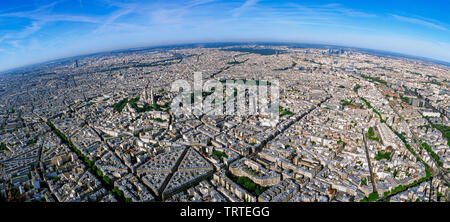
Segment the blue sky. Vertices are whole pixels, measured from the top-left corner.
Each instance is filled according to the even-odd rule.
[[[224,1],[216,0],[164,1],[76,0],[49,1],[45,0],[0,0],[0,70],[8,69],[53,59],[114,49],[177,43],[231,41],[280,41],[333,44],[383,50],[431,58],[450,62],[450,0],[418,1],[412,0],[376,0],[295,1],[240,0]]]

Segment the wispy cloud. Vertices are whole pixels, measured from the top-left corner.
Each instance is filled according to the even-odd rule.
[[[402,16],[394,14],[393,13],[392,17],[400,21],[406,22],[419,25],[425,26],[431,28],[437,29],[439,30],[446,31],[449,30],[445,27],[441,25],[436,24],[432,22],[421,19],[409,17]]]
[[[90,23],[102,25],[106,25],[113,22],[121,15],[122,11],[118,14],[112,13],[110,17],[105,18],[101,16],[89,16],[68,14],[54,13],[52,9],[62,1],[57,1],[49,4],[43,5],[35,9],[31,10],[11,12],[8,12],[0,14],[0,17],[7,18],[11,18],[31,20],[30,24],[19,31],[11,32],[7,33],[0,37],[0,42],[3,42],[4,40],[18,40],[26,38],[35,33],[38,32],[46,25],[53,22],[73,22]],[[8,41],[13,42],[15,41]]]
[[[334,10],[337,12],[347,16],[354,17],[367,17],[365,18],[373,17],[377,17],[377,15],[364,12],[355,10],[353,9],[346,8],[340,7],[334,7]]]
[[[39,31],[45,23],[46,22],[38,21],[34,21],[30,25],[26,27],[21,31],[13,33],[8,33],[2,36],[0,36],[0,43],[8,39],[22,39],[27,37]]]
[[[107,27],[110,25],[115,24],[116,20],[123,16],[127,15],[133,12],[134,12],[134,8],[124,8],[126,9],[121,9],[110,14],[106,20],[99,28],[94,31],[94,33],[99,32],[106,31]]]
[[[211,3],[217,1],[215,0],[196,0],[189,2],[188,7],[192,7],[206,4]]]
[[[103,20],[98,17],[77,15],[65,14],[52,13],[53,7],[57,5],[60,1],[54,2],[50,4],[44,5],[33,10],[4,13],[0,14],[0,17],[23,18],[41,22],[41,23],[61,21],[78,22],[99,23]]]
[[[312,15],[318,17],[324,17],[324,18],[340,16],[357,17],[369,18],[370,17],[377,17],[377,15],[345,7],[339,4],[314,5],[309,6],[298,4],[294,3],[296,4],[288,4],[298,9],[300,13],[307,15]]]
[[[152,24],[173,24],[182,25],[185,21],[185,17],[191,14],[193,8],[217,1],[215,0],[193,0],[195,1],[190,1],[184,4],[177,4],[161,5],[158,7],[152,7],[152,10],[147,10],[150,11],[150,19]]]
[[[257,4],[260,1],[258,0],[246,0],[242,5],[237,8],[233,9],[232,12],[232,16],[235,17],[239,17],[243,12]]]

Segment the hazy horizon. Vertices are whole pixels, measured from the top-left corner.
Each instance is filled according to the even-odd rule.
[[[89,52],[79,54],[60,57],[32,63],[10,68],[4,70],[0,69],[0,73],[6,73],[18,70],[32,66],[54,62],[60,60],[70,59],[72,58],[89,56],[97,54],[107,53],[114,52],[118,52],[137,49],[155,48],[164,47],[172,47],[188,45],[215,44],[221,44],[223,43],[232,45],[245,44],[256,44],[260,45],[269,44],[294,44],[303,45],[301,44],[309,45],[326,46],[330,46],[354,49],[355,50],[370,50],[377,51],[381,53],[390,53],[395,55],[386,54],[383,56],[389,56],[398,57],[421,60],[425,62],[431,62],[440,65],[450,66],[450,62],[424,57],[389,51],[376,49],[366,48],[362,48],[344,45],[339,45],[323,43],[305,42],[279,41],[269,41],[271,40],[263,41],[239,41],[219,41],[209,42],[205,41],[201,42],[182,42],[164,43],[158,44],[137,46],[120,48],[115,48]],[[373,54],[373,52],[367,52],[365,53]]]

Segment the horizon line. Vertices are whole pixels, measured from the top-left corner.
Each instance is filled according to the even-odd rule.
[[[3,69],[5,70],[0,69],[0,74],[6,74],[18,71],[20,71],[20,69],[24,69],[49,63],[56,62],[59,60],[69,60],[78,57],[87,57],[97,55],[95,54],[111,53],[129,50],[134,50],[150,48],[190,45],[211,44],[261,44],[261,45],[268,44],[304,44],[322,46],[326,46],[346,48],[357,50],[371,50],[376,51],[380,53],[389,53],[394,55],[382,55],[388,57],[403,58],[415,60],[419,60],[423,62],[430,62],[439,65],[450,67],[450,61],[446,61],[427,57],[392,51],[390,51],[372,48],[364,48],[353,46],[343,45],[331,43],[323,43],[303,42],[287,41],[279,40],[269,41],[271,40],[265,41],[258,40],[256,41],[246,41],[248,40],[236,41],[231,40],[229,41],[222,41],[184,42],[161,43],[149,44],[144,46],[128,47],[117,47],[112,49],[106,50],[98,50],[98,51],[82,53],[69,56],[63,56],[58,58],[50,59],[40,62],[34,62],[29,64],[21,65],[11,68]],[[376,56],[374,52],[363,52],[371,55]]]

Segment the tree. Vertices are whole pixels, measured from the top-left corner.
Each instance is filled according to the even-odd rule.
[[[152,106],[153,110],[155,111],[159,110],[159,107],[157,103],[153,103]]]
[[[373,127],[369,127],[368,134],[370,136],[374,136],[374,131]]]
[[[92,163],[86,156],[85,159],[85,163],[89,166],[87,167],[92,167]]]
[[[7,149],[6,145],[2,142],[0,144],[0,151],[6,150]]]
[[[362,186],[363,185],[367,185],[367,178],[363,178],[361,181]]]
[[[377,192],[373,192],[369,194],[368,199],[370,201],[375,201],[379,198],[379,194]]]
[[[114,110],[118,112],[121,112],[125,107],[128,102],[128,98],[126,98],[117,103],[113,105]]]
[[[105,176],[103,176],[103,181],[108,185],[110,185],[111,181],[110,181],[109,177]]]
[[[114,185],[113,192],[114,193],[116,193],[121,199],[123,196],[123,191],[122,191],[116,187]]]
[[[60,180],[60,177],[59,176],[55,176],[54,178],[53,176],[53,181],[56,182]]]

